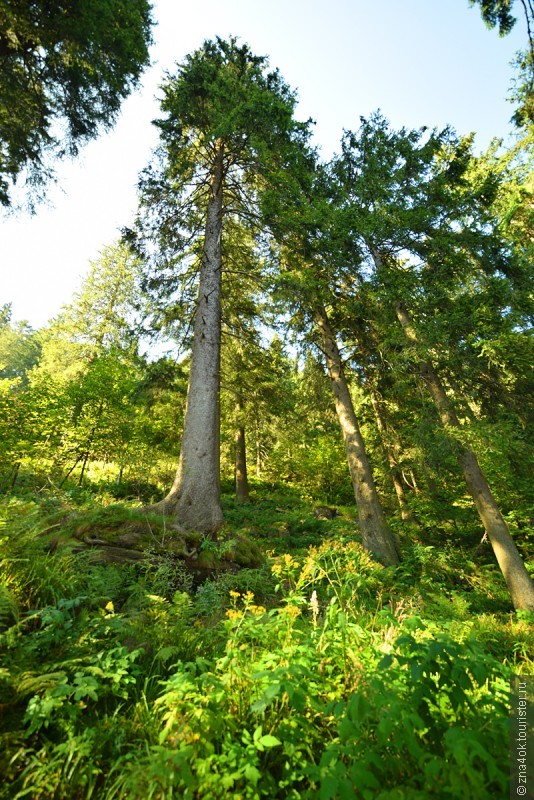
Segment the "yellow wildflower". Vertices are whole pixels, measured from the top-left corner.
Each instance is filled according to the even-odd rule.
[[[235,610],[236,609],[229,609],[226,611],[226,615],[229,619],[234,621],[242,618],[243,614],[243,612]]]
[[[289,568],[293,566],[297,565],[297,563],[290,554],[284,554],[283,558],[285,563],[286,568]]]
[[[301,611],[297,606],[293,605],[288,605],[284,610],[285,612],[290,618],[292,620],[296,619],[301,613]]]

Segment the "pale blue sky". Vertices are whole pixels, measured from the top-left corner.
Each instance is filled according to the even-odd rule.
[[[477,131],[476,146],[483,150],[494,136],[505,137],[514,132],[509,122],[513,109],[506,99],[513,73],[509,62],[526,41],[525,25],[521,19],[510,36],[503,38],[485,28],[477,8],[470,8],[467,0],[333,0],[189,0],[155,0],[156,42],[153,52],[154,65],[144,76],[143,89],[127,100],[115,129],[87,146],[78,159],[58,168],[58,185],[50,188],[48,206],[41,207],[33,218],[23,213],[0,222],[2,262],[0,273],[0,304],[12,302],[15,319],[26,319],[36,328],[46,323],[72,297],[89,265],[103,247],[116,240],[118,229],[131,221],[136,206],[135,188],[138,172],[147,164],[157,136],[149,121],[159,114],[154,98],[162,73],[207,38],[237,36],[259,54],[266,55],[300,97],[298,117],[316,119],[315,139],[327,159],[337,150],[343,129],[357,129],[360,118],[379,108],[395,127],[443,127],[449,123],[461,134]]]

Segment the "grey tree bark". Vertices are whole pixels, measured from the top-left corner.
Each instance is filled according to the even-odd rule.
[[[242,399],[238,397],[236,404],[237,425],[235,435],[235,476],[236,498],[237,502],[249,502],[249,491],[247,467],[245,428],[242,417],[243,409]]]
[[[224,523],[220,499],[219,412],[221,315],[221,278],[222,264],[221,245],[223,214],[224,153],[222,142],[216,142],[209,191],[197,306],[195,311],[191,365],[179,463],[173,486],[165,498],[153,509],[173,516],[178,527],[216,535]]]
[[[260,479],[262,474],[262,452],[261,429],[260,421],[259,416],[256,416],[255,423],[255,472],[256,478]]]
[[[517,609],[534,611],[534,584],[527,570],[475,455],[471,448],[464,445],[453,432],[461,429],[461,425],[440,380],[439,376],[430,360],[423,360],[419,365],[422,377],[427,385],[443,426],[452,443],[468,489],[472,497],[509,590],[514,607]],[[418,344],[418,337],[408,312],[401,302],[396,304],[396,314],[407,338],[414,344]]]
[[[315,318],[333,389],[336,410],[342,433],[350,473],[357,506],[363,546],[381,562],[387,566],[399,563],[401,558],[398,540],[389,527],[379,500],[370,465],[347,383],[337,342],[325,309],[317,306],[314,310]]]

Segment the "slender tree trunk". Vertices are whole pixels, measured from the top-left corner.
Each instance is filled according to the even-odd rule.
[[[413,469],[410,469],[410,471],[411,485],[416,495],[419,494],[419,489]],[[404,476],[404,480],[408,483],[407,479]]]
[[[469,447],[463,444],[454,432],[461,429],[461,425],[430,359],[420,362],[420,370],[437,409],[442,424],[453,445],[468,488],[492,546],[497,560],[507,585],[515,608],[534,611],[534,584],[529,575],[474,453]],[[416,345],[418,338],[410,317],[402,303],[397,303],[396,308],[397,317],[408,339]]]
[[[261,436],[259,416],[256,416],[255,425],[255,470],[256,478],[260,479],[262,470],[261,447]]]
[[[336,411],[341,428],[354,492],[358,511],[363,546],[385,565],[392,565],[400,562],[400,548],[396,538],[388,526],[379,500],[363,440],[345,376],[337,342],[324,308],[316,307],[314,311],[334,395]]]
[[[87,443],[87,448],[83,457],[83,462],[81,471],[78,482],[78,486],[82,486],[84,474],[91,451],[91,450],[99,420],[102,415],[104,407],[104,400],[102,399],[99,404],[95,419],[95,423],[91,429]]]
[[[480,417],[480,412],[471,399],[463,397],[461,398],[462,394],[461,390],[456,380],[450,375],[445,375],[445,384],[449,386],[453,396],[460,398],[464,401],[465,407],[462,411],[468,418],[470,422],[476,422]],[[443,386],[443,379],[442,384]]]
[[[414,522],[414,518],[412,513],[407,504],[404,488],[404,484],[401,471],[392,452],[387,440],[388,436],[387,426],[383,419],[382,412],[379,400],[375,390],[370,381],[367,381],[371,403],[374,413],[383,449],[387,458],[391,476],[395,491],[402,520],[409,522]]]
[[[20,461],[17,461],[14,466],[11,478],[10,484],[10,488],[12,491],[15,487],[18,478],[20,467],[21,466]]]
[[[368,367],[367,351],[362,342],[359,342],[363,358],[361,364],[365,378],[367,390],[370,398],[381,443],[389,465],[389,472],[393,484],[399,507],[401,518],[405,521],[414,523],[415,521],[413,514],[407,505],[402,474],[389,442],[390,437],[388,427],[383,417],[383,413],[378,395]]]
[[[86,451],[83,461],[81,470],[78,481],[78,486],[80,487],[82,486],[84,474],[88,460],[89,456],[89,451]]]
[[[220,337],[221,313],[221,244],[223,213],[223,188],[224,156],[222,143],[218,142],[215,146],[206,219],[206,226],[201,265],[198,300],[194,321],[192,356],[179,464],[174,483],[168,495],[153,509],[174,516],[178,526],[188,530],[195,530],[215,535],[224,523],[220,499],[219,442]]]
[[[68,478],[74,470],[75,468],[82,459],[83,457],[81,454],[76,460],[73,465],[62,479],[59,484],[59,488],[62,488]]]
[[[237,425],[235,435],[235,472],[236,500],[239,502],[249,502],[249,492],[247,468],[246,451],[245,429],[242,417],[243,408],[241,398],[238,398],[236,404]]]

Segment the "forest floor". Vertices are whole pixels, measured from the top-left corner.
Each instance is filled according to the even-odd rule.
[[[138,502],[73,490],[22,491],[0,500],[0,773],[3,777],[0,798],[140,798],[369,798],[479,798],[506,797],[508,789],[509,681],[514,674],[532,675],[534,642],[531,616],[513,610],[490,549],[413,528],[402,537],[403,562],[396,568],[382,568],[361,549],[354,507],[340,508],[332,519],[316,518],[313,503],[293,491],[256,484],[247,505],[224,494],[225,527],[219,540],[177,533],[166,522],[143,513]]]

